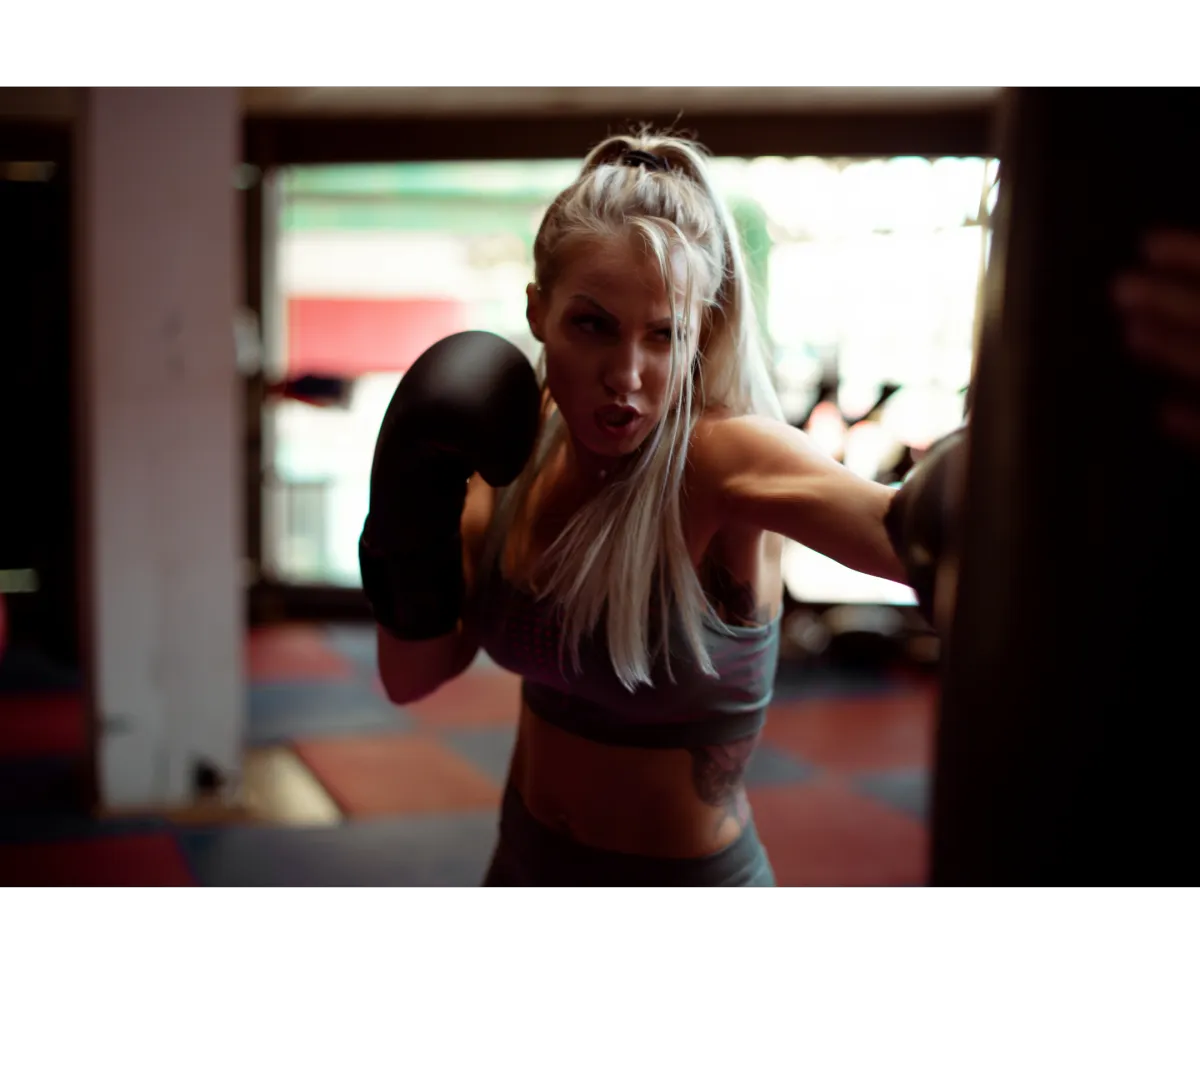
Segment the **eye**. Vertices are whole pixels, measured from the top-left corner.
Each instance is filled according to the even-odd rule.
[[[575,316],[572,321],[574,326],[585,334],[595,335],[608,332],[608,323],[597,315],[584,315]]]

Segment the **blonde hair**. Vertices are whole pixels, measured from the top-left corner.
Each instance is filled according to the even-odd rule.
[[[615,479],[578,511],[539,562],[540,595],[556,604],[563,622],[560,652],[580,671],[580,642],[604,620],[609,653],[615,673],[627,688],[650,683],[652,662],[662,655],[670,678],[672,611],[685,644],[705,673],[715,673],[702,636],[705,621],[717,622],[689,556],[682,525],[681,502],[689,441],[698,417],[709,407],[783,417],[767,365],[742,252],[732,216],[713,187],[703,148],[687,139],[644,132],[609,138],[589,152],[578,178],[555,199],[545,214],[534,245],[535,283],[545,293],[554,284],[565,258],[583,240],[637,233],[660,268],[674,319],[685,319],[697,296],[703,305],[702,321],[672,335],[669,394],[675,397],[625,476]],[[515,483],[497,497],[491,550],[502,551],[505,533],[520,513],[541,467],[563,442],[568,428],[548,396],[536,455]],[[683,305],[679,308],[670,256],[676,248],[685,251],[686,277]],[[623,162],[628,151],[649,152],[666,162],[666,171]],[[538,364],[541,380],[545,382],[545,350]]]

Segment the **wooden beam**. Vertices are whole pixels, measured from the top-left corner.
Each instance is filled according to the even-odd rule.
[[[932,110],[906,112],[891,110],[814,113],[707,114],[571,115],[472,117],[248,117],[245,122],[245,161],[265,168],[284,165],[419,161],[449,161],[578,158],[604,137],[647,123],[658,128],[672,128],[697,137],[714,155],[751,157],[766,155],[795,156],[988,155],[992,146],[992,105],[982,104]]]

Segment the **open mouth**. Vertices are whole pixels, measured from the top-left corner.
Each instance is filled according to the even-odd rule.
[[[596,413],[596,420],[601,429],[610,435],[623,436],[633,431],[641,417],[635,407],[625,405],[611,404],[599,409]]]
[[[619,428],[629,425],[637,416],[637,412],[635,408],[619,405],[609,405],[600,409],[598,414],[601,421],[606,425]]]

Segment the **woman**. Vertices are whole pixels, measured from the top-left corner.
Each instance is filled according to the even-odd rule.
[[[803,433],[785,424],[766,369],[736,231],[695,145],[673,137],[612,137],[591,151],[577,180],[549,207],[536,240],[527,321],[544,350],[540,385],[522,358],[486,335],[459,335],[430,350],[404,379],[381,430],[362,551],[364,585],[379,620],[379,665],[384,686],[396,703],[419,699],[465,668],[480,648],[524,678],[520,721],[488,885],[773,885],[773,873],[754,827],[742,780],[770,701],[778,651],[783,542],[797,539],[849,567],[893,581],[908,581],[884,526],[894,490],[854,475],[813,448]]]
[[[579,180],[549,208],[534,247],[535,281],[528,289],[528,324],[544,348],[545,381],[551,401],[540,447],[518,481],[498,498],[478,482],[471,537],[481,547],[479,639],[494,659],[526,677],[521,720],[491,883],[582,883],[767,885],[772,873],[753,828],[742,780],[769,701],[776,667],[782,588],[780,561],[784,537],[801,540],[848,566],[900,581],[904,575],[881,522],[892,493],[827,459],[782,420],[758,342],[747,276],[732,223],[694,146],[680,140],[616,138],[593,151]]]

